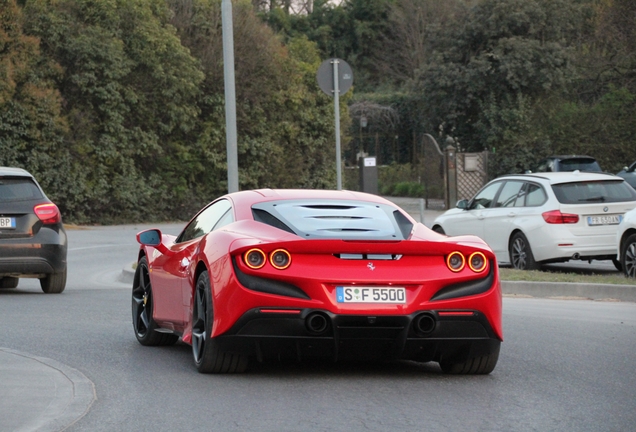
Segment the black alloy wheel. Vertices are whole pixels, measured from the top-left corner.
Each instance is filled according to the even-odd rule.
[[[636,278],[636,234],[631,234],[623,244],[623,248],[621,252],[621,260],[622,268],[626,276],[632,278]]]
[[[195,365],[200,373],[213,373],[217,374],[232,373],[241,373],[246,369],[248,361],[246,356],[238,353],[224,352],[218,345],[217,341],[211,337],[213,320],[214,317],[209,277],[208,272],[204,271],[198,276],[195,293],[192,316],[192,349]]]
[[[532,251],[528,241],[524,234],[519,231],[512,236],[509,246],[509,253],[510,261],[513,267],[513,268],[523,270],[535,270],[539,268],[538,264],[534,259]]]
[[[143,345],[149,346],[172,345],[178,341],[178,336],[170,333],[162,333],[155,331],[158,328],[152,316],[153,311],[152,290],[149,273],[148,263],[146,257],[142,257],[138,263],[134,278],[132,292],[132,312],[133,326],[137,340]]]

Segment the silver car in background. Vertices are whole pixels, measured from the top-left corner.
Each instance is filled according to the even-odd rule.
[[[486,184],[472,199],[459,201],[456,208],[448,211],[436,218],[432,230],[452,236],[471,234],[479,236],[488,243],[495,253],[499,263],[509,264],[518,269],[538,269],[542,263],[561,262],[572,260],[612,260],[619,271],[621,266],[617,258],[616,232],[626,212],[636,208],[636,192],[622,178],[609,174],[574,171],[511,175],[500,177]]]

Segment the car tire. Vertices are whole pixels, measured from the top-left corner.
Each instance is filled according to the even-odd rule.
[[[62,272],[49,274],[43,278],[39,279],[41,288],[44,293],[51,294],[58,294],[64,291],[66,283],[67,277],[67,270],[65,267]]]
[[[445,235],[445,231],[444,230],[441,226],[437,225],[436,225],[434,226],[433,226],[432,230],[437,233]]]
[[[132,318],[135,335],[140,344],[147,346],[163,346],[175,344],[178,340],[178,336],[170,333],[162,333],[155,331],[158,327],[152,316],[153,306],[153,301],[152,288],[150,280],[148,263],[146,257],[142,257],[139,261],[135,273],[132,290]]]
[[[520,232],[516,232],[511,238],[509,245],[509,254],[510,262],[513,268],[523,270],[535,270],[539,268],[539,264],[535,260],[530,245],[525,235]]]
[[[623,267],[620,261],[614,258],[613,260],[612,258],[612,263],[613,263],[617,271],[622,272],[623,268]]]
[[[2,277],[4,278],[0,278],[0,289],[10,289],[15,288],[18,286],[19,278],[13,277]]]
[[[497,364],[500,350],[500,341],[494,347],[491,353],[487,355],[469,359],[463,362],[455,362],[451,360],[440,360],[439,364],[443,372],[447,374],[488,374],[492,372]]]
[[[248,362],[247,356],[238,353],[224,352],[219,346],[217,341],[211,337],[214,314],[208,271],[203,271],[198,278],[195,290],[195,295],[192,314],[192,349],[195,365],[200,373],[210,373],[219,374],[244,372],[247,366]]]
[[[636,278],[636,234],[631,234],[626,240],[623,244],[621,252],[621,262],[623,271],[626,276],[632,278]]]

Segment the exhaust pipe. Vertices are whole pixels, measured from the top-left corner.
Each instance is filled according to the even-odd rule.
[[[319,335],[324,333],[328,328],[328,318],[323,314],[319,312],[313,312],[306,317],[305,323],[306,327],[310,334],[315,335]]]
[[[579,253],[575,253],[572,255],[572,259],[575,260],[580,260],[580,255]]]
[[[418,336],[424,336],[431,333],[435,329],[436,325],[436,321],[433,315],[427,313],[423,313],[416,316],[413,322],[413,328],[415,332]]]

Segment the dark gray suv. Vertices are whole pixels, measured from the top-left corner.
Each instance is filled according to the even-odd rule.
[[[558,155],[548,157],[542,160],[533,168],[531,172],[549,172],[572,171],[578,170],[588,172],[602,172],[602,170],[595,158],[589,156],[579,155]]]
[[[636,161],[629,166],[630,167],[625,167],[623,170],[616,174],[620,177],[624,178],[628,184],[630,184],[635,190],[636,188]]]
[[[42,290],[46,293],[60,293],[65,289],[67,274],[67,236],[63,226],[60,212],[57,206],[47,198],[41,187],[30,173],[19,168],[0,167],[0,288],[17,288],[19,278],[39,278]]]

